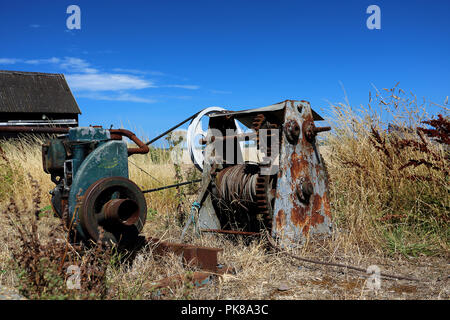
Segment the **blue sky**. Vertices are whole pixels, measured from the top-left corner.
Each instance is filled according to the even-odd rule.
[[[64,73],[83,113],[80,118],[80,125],[99,124],[105,126],[125,127],[152,137],[203,108],[216,105],[235,110],[265,106],[286,99],[301,99],[310,101],[314,109],[327,113],[328,102],[344,102],[343,84],[352,105],[367,104],[369,91],[373,91],[372,84],[379,88],[392,87],[399,81],[402,88],[441,104],[450,93],[450,1],[381,1],[377,0],[365,1],[255,1],[251,0],[117,1],[48,1],[0,0],[0,69]],[[366,8],[374,3],[381,8],[381,30],[368,30]],[[67,6],[77,4],[81,10],[81,30],[67,30]]]

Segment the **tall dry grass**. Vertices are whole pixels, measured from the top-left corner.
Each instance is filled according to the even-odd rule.
[[[450,204],[448,171],[449,173],[449,144],[438,137],[438,133],[449,138],[449,119],[441,116],[441,126],[436,130],[430,130],[430,120],[434,118],[426,112],[427,102],[420,102],[414,95],[405,93],[402,89],[395,87],[377,92],[367,107],[353,108],[348,103],[332,105],[333,116],[328,121],[333,124],[333,131],[325,139],[327,165],[330,178],[331,199],[336,222],[344,238],[378,252],[401,253],[407,255],[448,253],[449,245],[449,230],[448,225]],[[441,110],[444,114],[449,110],[442,106]]]
[[[3,152],[0,152],[0,183],[0,205],[4,205],[10,198],[19,199],[21,203],[23,197],[31,205],[31,198],[29,195],[33,194],[33,190],[30,179],[26,179],[30,173],[41,187],[42,190],[49,190],[53,188],[54,184],[50,181],[49,176],[43,172],[41,146],[44,141],[42,137],[25,137],[20,139],[7,141],[0,143]],[[48,202],[50,195],[46,192],[42,194],[43,201]]]

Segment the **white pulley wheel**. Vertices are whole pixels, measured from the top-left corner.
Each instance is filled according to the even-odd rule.
[[[188,128],[187,133],[187,147],[190,154],[191,159],[196,168],[203,172],[203,164],[204,160],[203,149],[202,145],[200,144],[200,140],[206,138],[208,132],[203,130],[201,121],[203,117],[208,115],[208,114],[220,111],[225,111],[227,110],[221,107],[214,106],[202,110],[191,122]],[[236,130],[236,134],[240,134],[243,132],[239,125],[235,119]],[[243,142],[239,142],[239,146],[242,152]]]

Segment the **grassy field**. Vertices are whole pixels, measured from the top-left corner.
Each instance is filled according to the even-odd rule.
[[[15,288],[26,297],[36,299],[326,299],[449,299],[449,249],[449,132],[448,109],[441,106],[443,118],[425,113],[425,104],[398,88],[377,92],[367,107],[356,110],[347,104],[330,105],[335,115],[328,121],[334,130],[322,138],[320,150],[326,162],[330,183],[330,199],[336,228],[331,238],[318,242],[308,242],[301,248],[289,249],[292,254],[326,262],[342,263],[366,268],[376,264],[382,272],[419,278],[421,282],[383,279],[377,292],[368,288],[368,274],[345,269],[296,261],[285,255],[269,250],[265,239],[254,239],[249,243],[240,238],[204,234],[199,238],[190,233],[187,240],[192,243],[225,249],[219,258],[220,262],[234,268],[236,273],[214,278],[213,283],[200,288],[191,285],[189,279],[195,269],[183,267],[178,256],[160,258],[153,255],[151,247],[144,248],[131,258],[114,251],[101,253],[101,248],[85,250],[65,246],[65,233],[59,221],[51,212],[49,190],[54,188],[49,176],[42,171],[40,142],[26,139],[0,143],[4,152],[0,160],[0,285]],[[199,187],[185,187],[178,191],[173,189],[147,194],[148,218],[143,234],[169,241],[178,241],[181,233],[180,212],[188,213]],[[175,166],[164,151],[154,149],[147,155],[130,156],[130,178],[144,189],[200,177],[192,166]],[[88,283],[82,283],[82,290],[66,290],[66,265],[71,263],[82,265]],[[160,293],[153,289],[158,280],[180,274],[184,275],[185,280]],[[137,168],[144,168],[151,176]]]

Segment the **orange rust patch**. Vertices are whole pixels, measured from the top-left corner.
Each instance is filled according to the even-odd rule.
[[[285,227],[286,222],[286,218],[285,213],[283,209],[280,209],[278,212],[276,219],[277,229],[279,230],[283,228],[284,225]]]
[[[307,224],[305,224],[302,230],[302,232],[305,236],[306,235],[310,232],[309,231],[310,226],[308,222]]]
[[[321,176],[322,168],[318,163],[316,166],[315,164],[315,168],[317,176],[319,177]]]
[[[321,209],[322,205],[322,201],[323,201],[321,196],[318,194],[314,194],[313,205],[313,211],[316,212],[314,211],[319,211]]]
[[[313,116],[311,112],[307,112],[302,115],[302,120],[303,122],[308,120],[309,121],[314,121],[313,118]]]
[[[324,207],[324,214],[331,218],[331,214],[330,203],[327,194],[327,192],[325,192],[322,198],[322,200]]]
[[[311,217],[311,225],[314,226],[318,224],[320,224],[324,222],[324,217],[320,214],[320,210],[322,206],[322,202],[323,200],[321,196],[317,194],[314,195],[313,207]]]
[[[291,211],[291,220],[294,225],[298,227],[303,226],[305,223],[307,216],[306,211],[307,211],[305,207],[300,206],[294,202],[293,205],[293,207]]]
[[[303,157],[299,157],[294,151],[291,155],[291,173],[292,181],[294,181],[299,177],[305,174],[307,171],[309,164]]]

